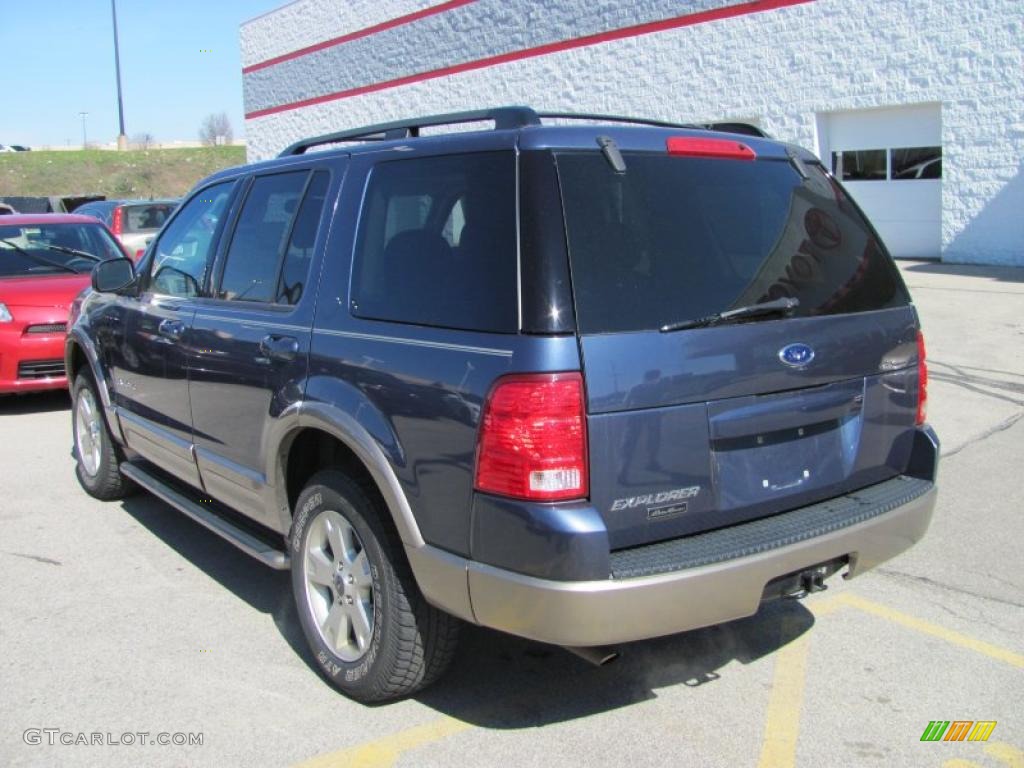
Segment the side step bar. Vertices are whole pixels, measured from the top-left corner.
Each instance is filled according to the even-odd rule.
[[[212,511],[198,504],[153,473],[135,463],[125,462],[120,467],[121,473],[131,480],[254,558],[276,570],[287,570],[290,566],[290,559],[287,553],[275,549],[269,544]]]

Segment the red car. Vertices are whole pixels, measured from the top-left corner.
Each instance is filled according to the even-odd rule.
[[[103,224],[88,216],[41,214],[37,215],[8,215],[0,219],[0,394],[67,388],[63,356],[69,308],[74,298],[90,284],[90,272],[95,263],[107,259],[125,257],[126,253]]]

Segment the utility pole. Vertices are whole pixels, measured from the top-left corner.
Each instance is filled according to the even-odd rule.
[[[117,88],[117,93],[119,120],[119,134],[117,140],[118,150],[124,150],[128,148],[128,143],[125,128],[119,55],[119,47],[116,8],[116,0],[111,0],[114,41],[115,65]]]
[[[82,120],[82,134],[83,138],[82,142],[83,146],[83,150],[87,148],[87,140],[86,123],[86,119],[89,113],[85,111],[81,111],[79,114]]]

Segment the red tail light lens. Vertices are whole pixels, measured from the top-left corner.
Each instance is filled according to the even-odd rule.
[[[726,139],[718,139],[687,137],[671,137],[666,140],[667,149],[669,155],[710,158],[746,160],[756,160],[756,154],[752,148],[743,143]]]
[[[111,229],[114,235],[121,236],[123,229],[123,209],[120,207],[115,207],[113,213]]]
[[[478,448],[475,486],[478,490],[503,496],[540,501],[548,501],[586,498],[589,493],[586,427],[582,377],[579,372],[567,373],[514,375],[501,378],[490,393],[484,409]]]
[[[917,335],[918,369],[918,400],[916,418],[916,425],[923,425],[927,417],[927,393],[928,375],[926,361],[926,353],[924,337],[919,330]]]

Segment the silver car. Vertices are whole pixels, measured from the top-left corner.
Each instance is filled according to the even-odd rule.
[[[104,222],[130,253],[138,258],[179,204],[179,200],[165,199],[163,200],[109,200],[87,203],[75,209],[74,213],[91,216]]]

